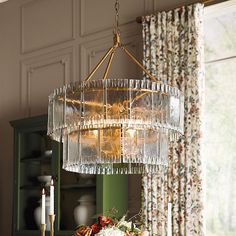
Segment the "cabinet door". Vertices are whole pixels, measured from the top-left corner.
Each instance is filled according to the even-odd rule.
[[[15,152],[14,185],[14,231],[17,232],[36,234],[39,229],[40,221],[40,216],[41,194],[42,188],[45,188],[47,196],[49,193],[49,187],[52,174],[53,166],[52,162],[53,158],[51,141],[47,138],[45,130],[26,130],[19,130],[15,131]]]
[[[96,220],[92,217],[96,214],[96,175],[87,175],[65,171],[62,167],[63,167],[63,159],[62,154],[58,162],[58,175],[59,175],[57,184],[58,196],[58,202],[57,206],[58,212],[58,230],[61,234],[66,235],[71,235],[73,230],[79,225],[82,224],[90,225]],[[87,220],[81,222],[81,214],[84,215],[78,210],[78,206],[85,204],[89,210]]]

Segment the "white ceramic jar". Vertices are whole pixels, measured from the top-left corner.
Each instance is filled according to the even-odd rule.
[[[91,195],[84,195],[77,201],[79,202],[78,206],[75,207],[74,212],[74,216],[75,222],[77,225],[91,225],[93,222],[93,216],[95,215],[96,211],[95,200],[93,196]]]
[[[46,210],[45,208],[46,216],[46,230],[49,231],[50,231],[49,213],[50,203],[50,198],[48,195],[45,200],[46,200],[45,203]],[[40,206],[37,207],[34,211],[34,215],[36,223],[38,227],[38,229],[40,229],[41,219],[41,200],[39,201],[40,205]]]

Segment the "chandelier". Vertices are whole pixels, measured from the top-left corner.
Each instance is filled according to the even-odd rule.
[[[149,73],[143,66],[121,42],[119,26],[119,5],[118,0],[116,0],[115,8],[116,12],[116,16],[114,31],[114,42],[112,46],[84,81],[71,83],[55,90],[49,97],[48,114],[48,134],[54,140],[63,142],[63,169],[73,172],[89,174],[129,174],[156,173],[161,165],[168,165],[168,151],[169,143],[177,138],[182,133],[183,121],[183,97],[179,89],[163,83]],[[108,73],[115,54],[117,50],[121,50],[136,64],[142,69],[145,75],[143,79],[132,79],[124,78],[108,79]],[[108,59],[107,65],[104,73],[103,78],[96,80],[92,78],[101,65],[107,60]]]

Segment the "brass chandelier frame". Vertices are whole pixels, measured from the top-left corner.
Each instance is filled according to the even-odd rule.
[[[85,80],[85,81],[89,81],[100,67],[105,61],[110,55],[110,57],[106,67],[105,72],[103,76],[103,80],[106,80],[107,78],[108,73],[110,69],[115,53],[117,50],[118,49],[122,49],[122,50],[131,60],[132,61],[140,68],[141,68],[144,73],[153,81],[156,82],[158,81],[159,82],[155,77],[151,75],[148,71],[138,60],[121,42],[121,39],[119,25],[119,0],[116,0],[115,7],[116,14],[115,17],[115,25],[113,33],[114,34],[113,41],[113,46],[109,48],[109,49],[106,53],[94,68]]]

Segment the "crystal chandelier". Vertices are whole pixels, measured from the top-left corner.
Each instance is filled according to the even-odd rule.
[[[114,29],[114,44],[108,51],[84,81],[80,82],[71,83],[61,88],[57,89],[49,96],[48,115],[48,134],[52,139],[63,142],[63,168],[68,171],[89,174],[129,174],[156,173],[160,165],[167,165],[168,161],[168,149],[170,141],[174,140],[182,133],[183,121],[183,97],[180,91],[176,88],[162,83],[152,76],[132,54],[122,45],[121,41],[118,21],[119,17],[119,4],[117,0],[115,5],[116,13],[116,23]],[[146,76],[144,79],[129,79],[125,78],[111,79],[107,79],[108,73],[115,53],[118,49],[122,50],[129,58],[141,68]],[[95,73],[108,57],[109,57],[103,78],[96,80],[92,78]]]

